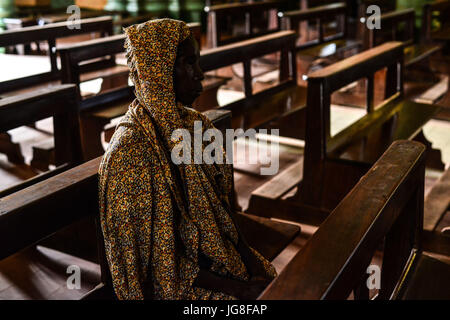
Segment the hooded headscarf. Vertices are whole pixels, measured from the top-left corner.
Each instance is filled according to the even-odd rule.
[[[176,102],[173,80],[173,74],[178,45],[190,35],[190,30],[184,22],[170,19],[160,19],[126,28],[126,47],[131,80],[135,83],[136,99],[130,106],[129,110],[118,125],[100,166],[100,216],[106,252],[115,291],[119,299],[142,299],[148,296],[157,299],[194,299],[227,298],[225,294],[194,287],[193,284],[199,271],[199,256],[200,252],[210,263],[208,268],[219,275],[245,281],[248,277],[247,270],[237,250],[238,234],[231,218],[232,172],[230,164],[181,164],[177,166],[171,163],[170,152],[180,141],[172,141],[172,132],[177,129],[187,129],[193,134],[195,121],[202,121],[204,130],[214,128],[209,120],[201,114]],[[275,271],[268,261],[254,251],[269,275],[274,276]]]

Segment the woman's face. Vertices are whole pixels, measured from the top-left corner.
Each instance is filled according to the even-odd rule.
[[[189,37],[179,45],[174,70],[174,85],[176,100],[182,104],[190,106],[201,93],[203,89],[201,81],[205,78],[199,64],[199,60],[200,54],[197,42],[193,37]]]

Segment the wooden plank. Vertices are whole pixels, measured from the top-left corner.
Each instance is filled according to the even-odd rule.
[[[345,2],[338,2],[340,3],[335,3],[319,6],[314,7],[306,9],[290,11],[280,13],[279,17],[287,17],[293,19],[297,21],[304,20],[311,20],[320,18],[341,13],[345,15],[347,6],[346,6]]]
[[[206,12],[214,12],[222,14],[227,13],[233,13],[257,9],[262,10],[266,10],[269,8],[276,8],[283,2],[278,0],[266,0],[262,2],[233,3],[229,3],[219,4],[207,7]]]
[[[308,75],[308,81],[318,81],[326,78],[330,86],[329,91],[332,92],[352,82],[356,79],[360,79],[385,67],[386,61],[395,61],[403,55],[403,44],[400,42],[389,42],[353,56],[316,71]],[[360,67],[364,64],[364,68]]]
[[[273,200],[278,199],[290,190],[302,180],[303,174],[303,158],[302,158],[291,165],[282,172],[252,192],[252,196],[267,198]]]
[[[292,43],[293,45],[296,36],[294,31],[280,31],[275,33],[268,35],[248,40],[211,49],[202,50],[200,62],[200,66],[204,72],[217,69],[237,63],[242,62],[242,57],[249,59],[260,57],[266,54],[280,50],[288,44]]]
[[[66,109],[61,107],[61,105],[67,105],[67,101],[70,101],[76,108],[77,102],[73,100],[76,99],[74,85],[60,85],[53,87],[41,89],[31,92],[25,93],[19,96],[13,96],[0,99],[0,132],[4,132],[8,130],[40,120],[54,115],[63,113],[69,111]],[[71,110],[72,112],[76,112],[76,110]]]
[[[424,230],[429,231],[434,231],[442,218],[450,206],[450,169],[447,169],[425,198],[424,219]]]
[[[89,18],[80,20],[80,29],[74,28],[70,28],[74,22],[70,21],[66,21],[42,26],[32,26],[14,30],[8,30],[0,33],[0,47],[41,40],[43,41],[54,38],[66,37],[74,35],[98,31],[112,31],[112,17],[107,16],[105,17]]]

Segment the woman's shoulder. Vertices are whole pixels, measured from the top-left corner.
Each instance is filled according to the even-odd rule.
[[[139,127],[127,122],[124,118],[119,124],[115,132],[103,157],[101,165],[101,172],[108,167],[108,170],[121,171],[128,170],[132,168],[138,168],[153,162],[154,153],[151,141],[145,135]]]

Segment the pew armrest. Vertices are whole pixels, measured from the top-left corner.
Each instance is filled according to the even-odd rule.
[[[328,217],[313,236],[273,282],[266,289],[261,295],[259,299],[306,299],[310,300],[323,299],[346,299],[361,280],[379,243],[388,232],[399,216],[401,209],[410,201],[418,186],[423,180],[423,163],[425,147],[418,142],[396,141],[392,145]]]

